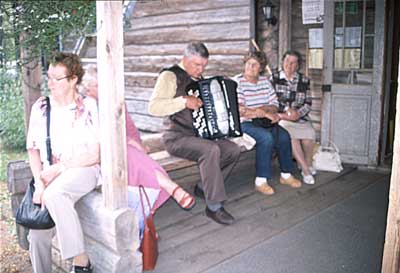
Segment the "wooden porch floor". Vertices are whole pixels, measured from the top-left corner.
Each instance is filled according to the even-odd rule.
[[[181,210],[173,200],[169,200],[163,207],[159,209],[155,217],[156,225],[161,238],[159,242],[159,256],[156,268],[153,272],[158,273],[186,273],[204,272],[225,261],[263,242],[335,204],[376,182],[388,180],[390,174],[386,173],[361,170],[355,168],[347,167],[341,174],[321,172],[316,176],[316,185],[304,185],[299,189],[294,189],[272,182],[277,194],[267,197],[255,192],[253,185],[254,169],[250,169],[245,173],[233,173],[226,186],[229,198],[225,206],[236,218],[235,224],[228,226],[219,225],[206,217],[204,211],[205,205],[204,201],[197,198],[196,207],[189,212]],[[184,185],[185,189],[193,190],[193,185]]]

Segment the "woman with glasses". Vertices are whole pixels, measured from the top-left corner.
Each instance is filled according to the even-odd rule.
[[[301,182],[292,175],[293,170],[292,153],[290,141],[290,137],[286,130],[277,125],[280,119],[278,112],[279,103],[274,89],[267,77],[262,75],[266,65],[266,58],[264,52],[250,52],[244,58],[244,72],[234,77],[235,80],[238,84],[237,90],[238,94],[239,110],[241,118],[241,124],[243,132],[253,137],[256,141],[256,168],[255,189],[261,193],[267,195],[272,195],[275,191],[269,184],[272,177],[272,163],[273,153],[276,151],[279,160],[281,173],[279,180],[280,183],[296,188],[301,187]],[[266,121],[265,124],[256,123],[257,119],[269,120],[269,126]]]
[[[52,236],[57,235],[62,259],[72,259],[73,267],[71,272],[75,273],[92,272],[92,267],[85,250],[83,234],[79,218],[74,206],[77,201],[96,187],[99,171],[100,153],[97,103],[93,98],[81,96],[77,91],[77,85],[81,82],[84,72],[79,58],[76,54],[59,52],[52,57],[48,72],[48,81],[50,109],[50,118],[51,162],[47,161],[46,136],[46,115],[47,103],[45,97],[39,98],[32,106],[27,137],[27,148],[30,166],[35,182],[34,203],[41,204],[47,208],[55,224],[55,228],[44,230],[29,230],[30,254],[34,273],[52,273],[52,257],[51,252]]]

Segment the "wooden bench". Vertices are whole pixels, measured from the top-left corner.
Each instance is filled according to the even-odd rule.
[[[104,207],[101,190],[97,190],[90,193],[77,202],[76,207],[81,221],[88,253],[96,268],[96,273],[131,272],[142,272],[141,254],[138,250],[139,244],[137,219],[133,211],[129,208],[112,211]],[[159,163],[168,173],[172,180],[187,189],[191,188],[201,179],[196,162],[191,161],[169,155],[163,148],[160,138],[160,133],[143,136],[144,143],[150,148],[150,156]],[[15,212],[23,197],[27,185],[32,177],[29,165],[25,160],[9,162],[7,170],[8,188],[11,193],[11,200],[13,213],[15,217]],[[233,172],[247,171],[255,166],[255,151],[242,151],[239,161]],[[54,272],[68,272],[70,265],[70,261],[62,261],[56,240],[54,238],[53,247],[53,256]],[[22,248],[28,249],[29,244],[26,238],[28,230],[17,225],[18,242]]]

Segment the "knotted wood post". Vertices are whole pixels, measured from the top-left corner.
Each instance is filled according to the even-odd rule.
[[[400,85],[398,88],[396,109],[397,111],[395,121],[394,153],[392,162],[392,169],[390,185],[388,214],[387,216],[386,235],[384,249],[382,268],[382,273],[400,272],[400,162],[400,113],[399,115],[400,107]],[[398,82],[400,82],[400,73],[398,77]],[[400,70],[400,63],[399,68]]]
[[[125,109],[124,104],[124,76],[123,43],[123,22],[122,1],[97,1],[96,5],[97,11],[97,52],[99,103],[99,111],[101,142],[101,161],[103,184],[103,196],[105,207],[112,209],[127,208],[127,170],[126,147]]]
[[[21,68],[22,72],[22,90],[24,101],[25,123],[25,131],[27,134],[28,130],[31,108],[32,106],[41,95],[42,67],[39,58],[34,58],[30,57],[29,49],[21,45],[21,59],[23,63]],[[25,39],[27,34],[23,32],[20,36],[21,41]]]

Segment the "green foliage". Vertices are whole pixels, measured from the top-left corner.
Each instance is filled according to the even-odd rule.
[[[0,72],[0,139],[4,148],[22,150],[25,148],[25,136],[24,109],[21,85],[20,74],[7,72],[5,69],[1,69]]]
[[[36,58],[42,55],[49,56],[54,50],[58,50],[58,40],[63,39],[68,35],[74,34],[79,36],[91,31],[95,28],[95,8],[96,2],[88,0],[74,1],[43,1],[22,0],[18,1],[0,1],[0,15],[3,19],[3,23],[0,27],[4,34],[4,39],[2,47],[5,60],[15,60],[26,62],[30,59],[22,60],[18,57],[19,47],[27,48],[29,58]]]

